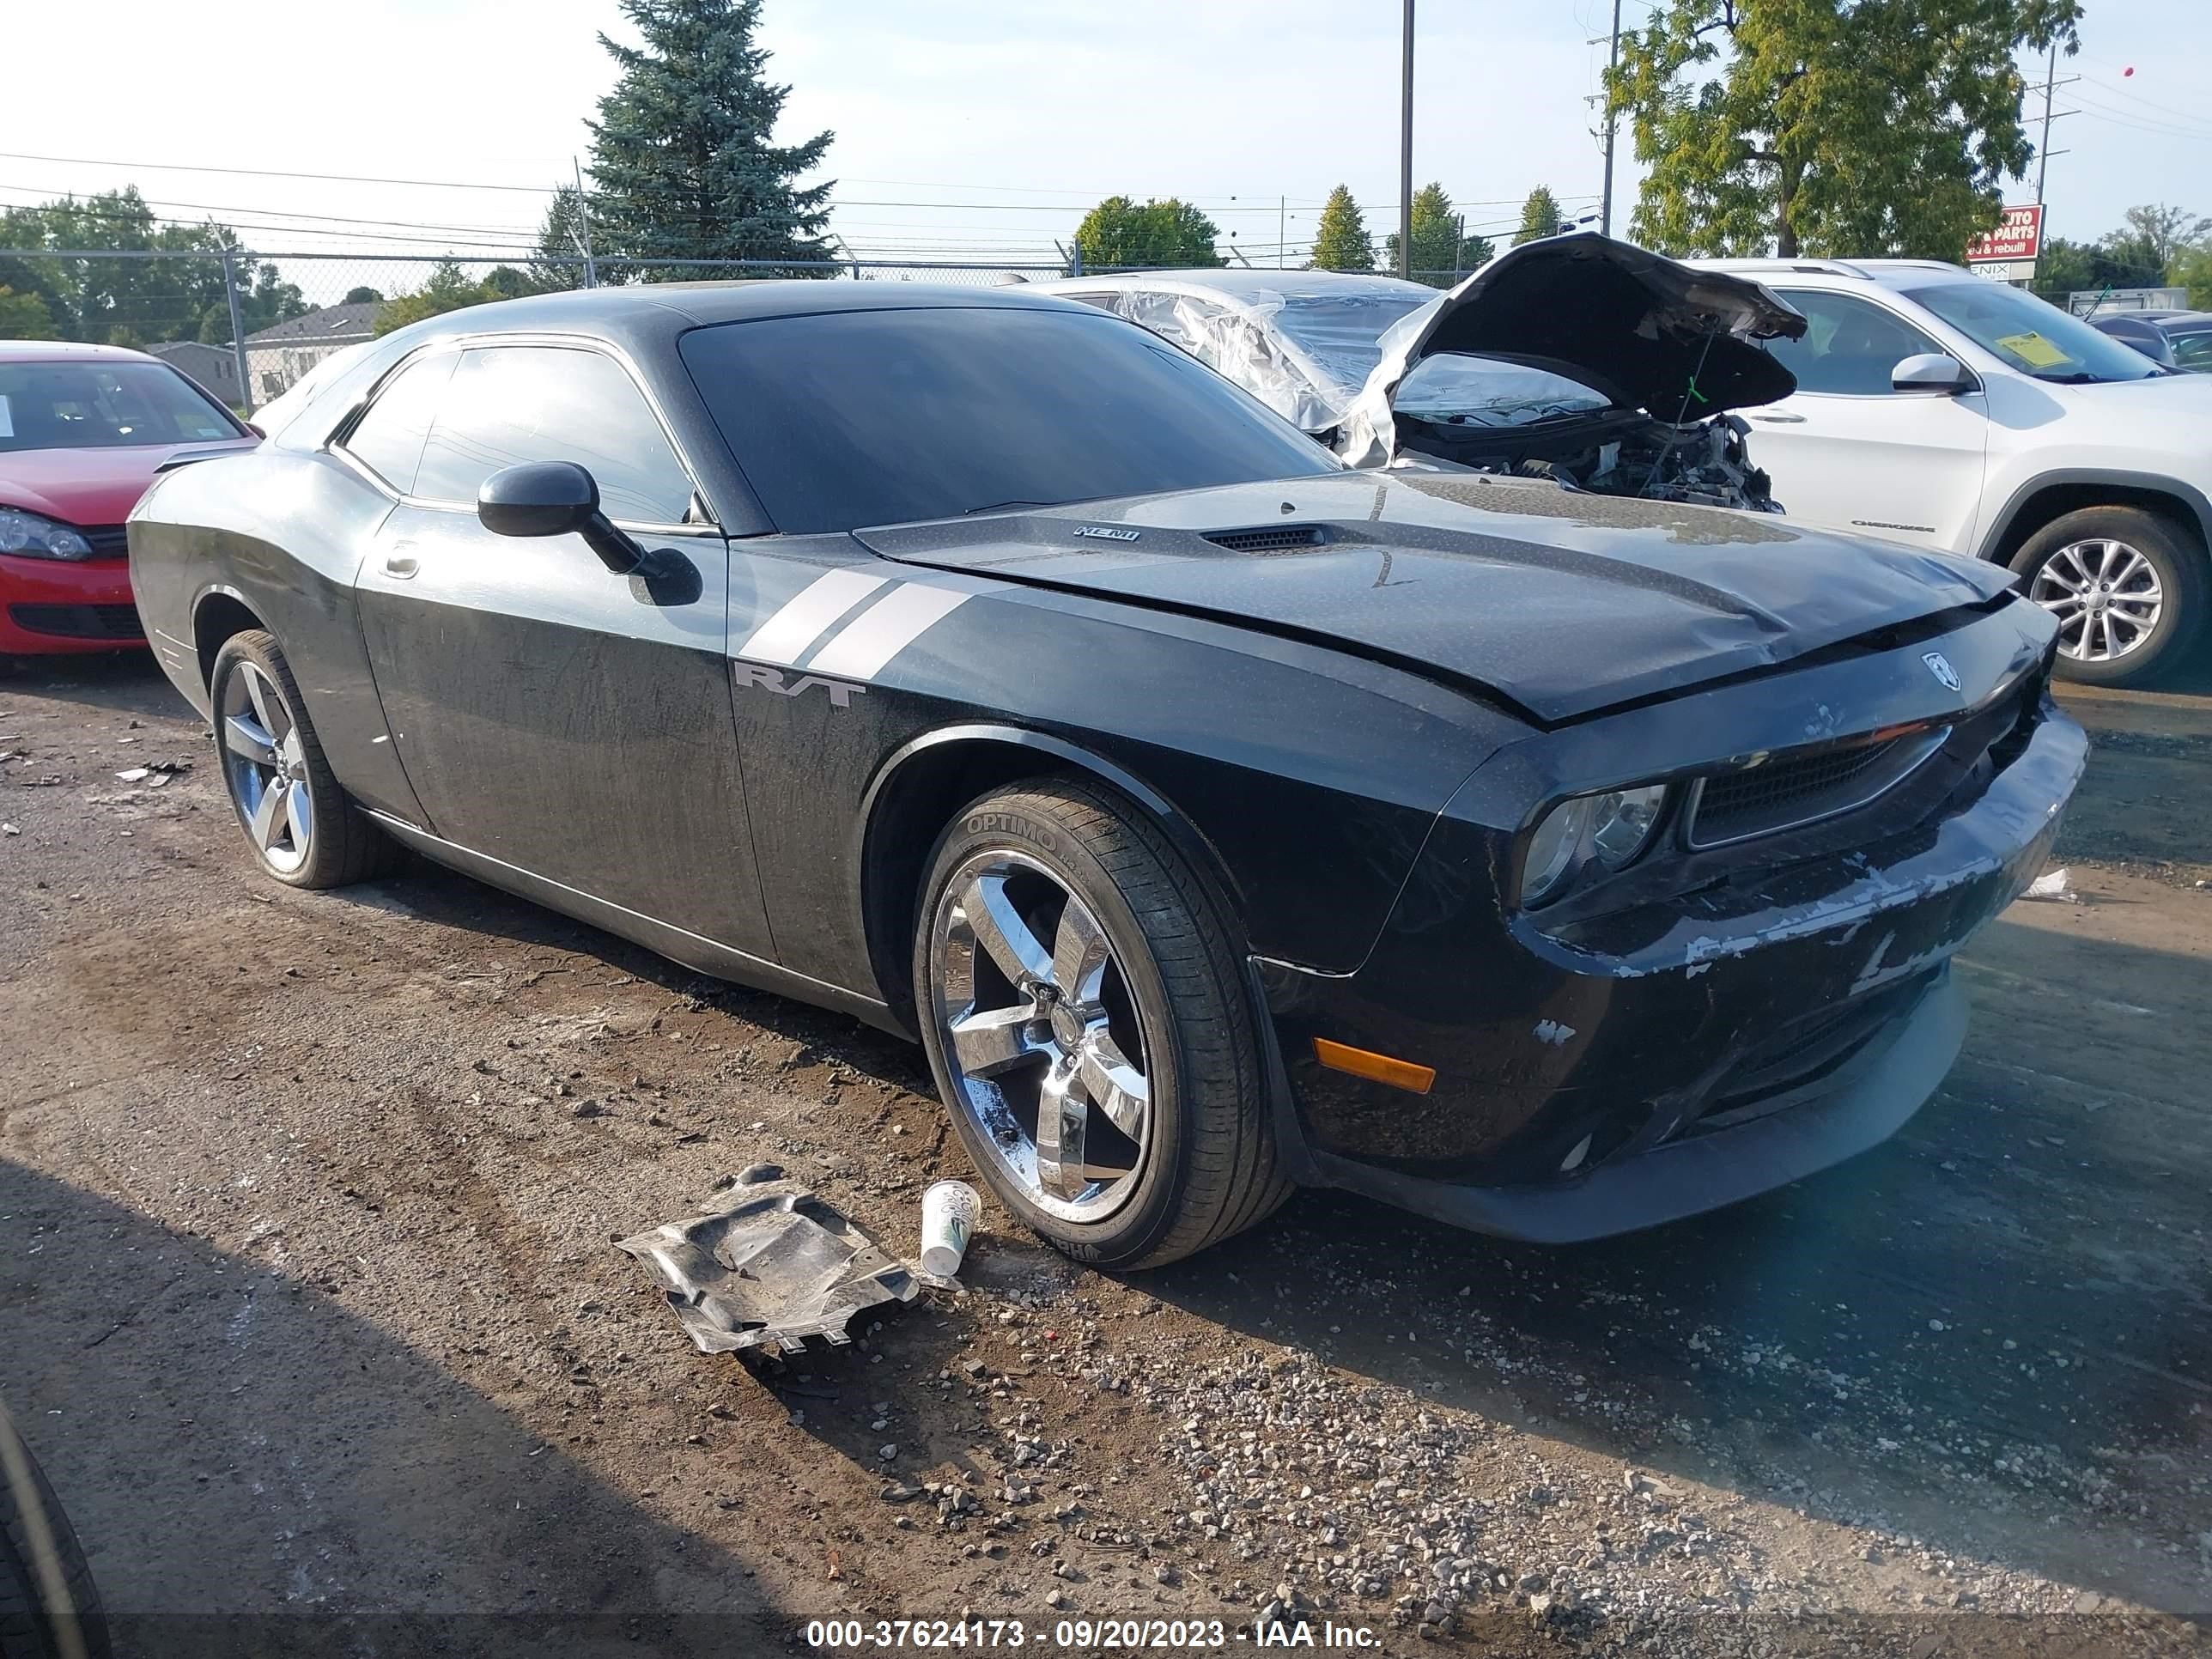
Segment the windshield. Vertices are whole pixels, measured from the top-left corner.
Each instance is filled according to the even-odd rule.
[[[1438,353],[1417,363],[1393,399],[1395,412],[1431,421],[1498,427],[1521,425],[1560,415],[1602,410],[1613,406],[1612,399],[1580,382],[1540,368],[1498,360],[1454,353]]]
[[[786,533],[814,533],[962,515],[1002,507],[1036,506],[1336,472],[1340,465],[1303,434],[1188,355],[1143,329],[1097,312],[1072,307],[1043,311],[990,307],[857,311],[766,319],[692,330],[681,339],[683,360],[772,521]]]
[[[2040,380],[2061,383],[2088,383],[2134,380],[2154,377],[2164,371],[2127,345],[2025,291],[1989,281],[1972,279],[1904,291],[1911,299],[2009,365]]]
[[[244,434],[222,410],[176,371],[161,363],[125,361],[0,362],[0,453],[46,449],[102,448],[234,440]]]
[[[1357,393],[1381,360],[1380,337],[1393,324],[1437,298],[1433,292],[1368,293],[1291,296],[1269,320],[1347,393]]]

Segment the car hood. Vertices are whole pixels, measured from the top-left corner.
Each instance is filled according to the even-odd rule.
[[[258,440],[244,439],[230,441],[151,446],[41,449],[0,453],[0,505],[14,506],[81,526],[104,526],[122,524],[152,482],[157,468],[174,456],[189,453],[216,453],[252,447]]]
[[[870,550],[893,560],[1115,599],[1314,641],[1488,692],[1547,724],[1777,665],[1854,638],[2002,595],[2014,579],[2002,568],[1724,510],[1566,491],[1548,482],[1471,474],[1366,471],[855,532]]]
[[[1671,423],[1699,419],[1731,409],[1772,402],[1795,392],[1795,377],[1755,341],[1803,336],[1807,319],[1764,286],[1747,278],[1692,267],[1595,233],[1542,238],[1508,251],[1440,298],[1398,322],[1382,336],[1383,356],[1346,416],[1339,451],[1357,466],[1384,465],[1396,449],[1393,404],[1398,387],[1422,360],[1442,352],[1489,356],[1553,368]]]

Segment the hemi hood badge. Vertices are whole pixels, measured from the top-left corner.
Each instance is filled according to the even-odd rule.
[[[1082,526],[1073,532],[1076,537],[1121,542],[1133,542],[1140,538],[1141,532],[1136,529],[1099,526]]]

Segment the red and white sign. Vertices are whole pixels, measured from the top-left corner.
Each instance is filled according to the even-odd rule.
[[[1969,265],[2002,262],[2024,262],[2032,265],[2039,255],[2044,210],[2041,203],[2006,207],[1999,226],[1969,246],[1966,257]]]

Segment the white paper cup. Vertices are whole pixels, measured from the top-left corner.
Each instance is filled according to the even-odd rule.
[[[920,1265],[924,1273],[949,1279],[957,1274],[981,1209],[981,1199],[974,1188],[963,1181],[951,1180],[936,1182],[924,1193]]]

